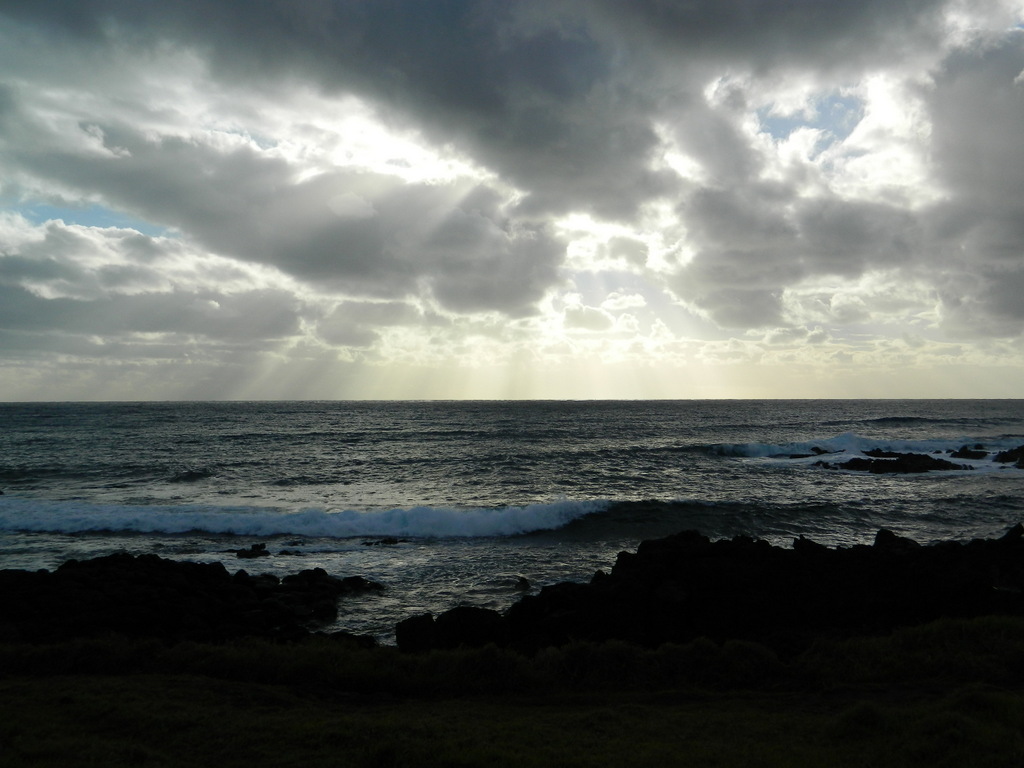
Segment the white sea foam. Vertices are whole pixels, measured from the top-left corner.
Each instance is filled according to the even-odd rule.
[[[908,440],[870,437],[847,431],[835,437],[779,444],[758,443],[726,444],[715,446],[714,450],[721,455],[753,459],[769,462],[795,462],[812,463],[818,461],[844,461],[851,458],[864,456],[870,451],[878,450],[899,453],[933,454],[941,456],[975,470],[990,470],[1007,469],[1013,465],[994,462],[993,458],[997,453],[1020,446],[1024,440],[1021,435],[1012,435],[977,437],[961,436],[948,439],[930,439]],[[987,454],[983,459],[963,459],[949,457],[950,453],[965,446],[970,447],[980,446]]]
[[[331,511],[312,509],[295,512],[285,512],[263,508],[224,508],[193,506],[132,506],[89,504],[77,501],[50,501],[7,496],[0,499],[0,530],[75,533],[99,531],[172,534],[196,531],[209,533],[259,536],[286,535],[341,538],[367,536],[388,536],[428,538],[507,536],[561,527],[573,520],[604,508],[604,503],[562,501],[518,507],[463,510],[427,507],[373,511]]]

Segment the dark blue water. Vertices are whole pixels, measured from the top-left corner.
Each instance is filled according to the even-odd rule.
[[[388,584],[387,594],[347,603],[339,626],[387,636],[395,620],[417,611],[445,609],[462,602],[503,608],[516,597],[513,586],[521,574],[537,586],[566,578],[583,580],[643,539],[694,527],[715,538],[743,533],[783,543],[802,533],[832,546],[870,540],[879,526],[924,540],[993,535],[1024,519],[1024,471],[991,462],[994,452],[1024,444],[1024,401],[810,401],[158,403],[0,404],[0,567],[51,568],[70,557],[85,557],[123,549],[283,573],[317,565],[339,575],[362,575]],[[850,458],[876,446],[898,451],[947,452],[965,444],[985,446],[991,455],[962,471],[898,477],[831,471],[815,465],[817,457],[790,459],[819,450]],[[275,557],[242,563],[229,550],[265,542]],[[398,537],[399,544],[373,545],[383,537]]]

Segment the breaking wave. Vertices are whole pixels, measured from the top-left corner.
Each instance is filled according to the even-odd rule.
[[[0,530],[61,533],[110,532],[177,534],[192,532],[257,536],[288,535],[343,538],[367,536],[390,536],[424,538],[487,537],[509,536],[537,531],[557,529],[576,519],[604,509],[607,503],[566,501],[496,509],[459,509],[427,507],[370,511],[310,509],[292,512],[261,508],[143,505],[138,506],[90,504],[77,501],[56,501],[6,497],[0,499]]]

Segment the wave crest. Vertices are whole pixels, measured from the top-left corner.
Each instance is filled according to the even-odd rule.
[[[310,509],[294,512],[284,512],[265,508],[93,505],[75,501],[50,501],[6,497],[0,500],[0,530],[66,533],[99,532],[161,533],[168,534],[195,532],[258,536],[287,535],[341,538],[368,536],[394,536],[416,538],[498,537],[559,528],[576,519],[604,509],[607,503],[566,501],[496,509],[458,509],[426,507],[372,511]]]

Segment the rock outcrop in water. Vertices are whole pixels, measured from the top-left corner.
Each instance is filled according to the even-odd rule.
[[[956,463],[946,459],[926,454],[897,452],[875,449],[864,452],[864,457],[854,457],[842,462],[830,461],[824,459],[814,462],[815,466],[831,469],[868,472],[874,474],[901,474],[974,469],[973,465]],[[977,444],[972,447],[965,445],[949,453],[950,457],[956,459],[978,461],[987,459],[990,455],[983,445]],[[993,463],[1012,464],[1017,468],[1024,469],[1024,445],[1013,449],[997,453],[990,458]],[[809,454],[790,454],[787,458],[808,458]],[[815,450],[816,455],[827,455],[819,450]]]
[[[993,457],[993,461],[1000,463],[1012,463],[1018,468],[1024,469],[1024,445],[997,454]]]
[[[783,654],[802,651],[819,636],[848,636],[877,633],[947,617],[968,617],[991,614],[1024,614],[1024,528],[1018,525],[1000,539],[923,546],[885,530],[878,532],[874,544],[832,549],[800,537],[790,550],[745,537],[713,542],[694,530],[640,544],[635,553],[621,552],[610,573],[598,572],[589,584],[559,583],[522,598],[503,615],[493,611],[457,609],[436,618],[420,616],[398,625],[398,647],[408,650],[481,645],[492,642],[530,651],[580,640],[599,641],[615,639],[652,647],[668,642],[684,643],[702,636],[717,640],[738,639],[760,642]]]
[[[867,458],[855,457],[841,463],[819,461],[814,464],[829,469],[838,469],[868,472],[874,474],[896,473],[900,474],[921,473],[932,471],[971,470],[973,466],[956,463],[925,454],[888,452],[882,451],[871,451],[864,453]]]
[[[336,618],[338,599],[346,595],[383,589],[381,585],[358,577],[336,578],[318,567],[280,578],[272,575],[250,575],[243,569],[231,575],[221,563],[176,562],[153,555],[135,556],[123,553],[82,561],[70,560],[53,571],[0,570],[0,641],[55,641],[115,633],[138,637],[153,637],[170,640],[220,641],[238,637],[252,636],[281,639],[299,639]]]

